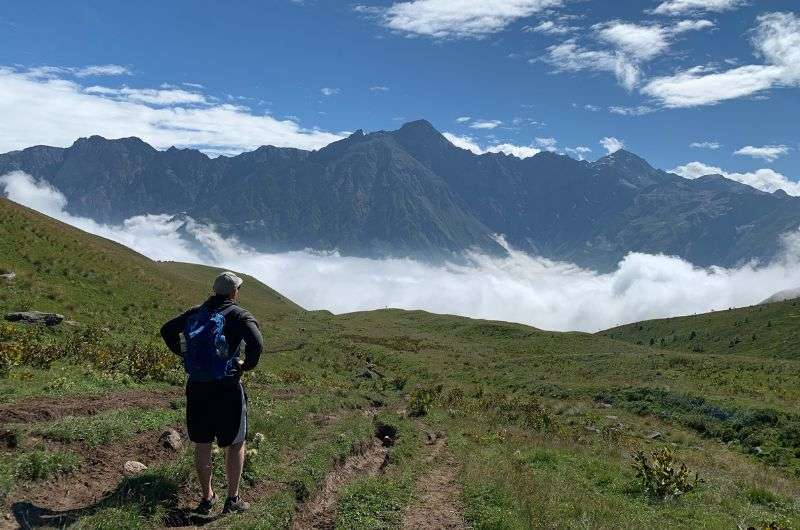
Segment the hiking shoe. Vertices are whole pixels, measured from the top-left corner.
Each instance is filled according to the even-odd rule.
[[[202,499],[198,506],[192,512],[202,515],[209,515],[213,507],[217,501],[217,497],[215,493],[210,499]]]
[[[247,511],[250,507],[249,503],[243,500],[239,496],[235,497],[227,497],[223,510],[222,514],[235,513],[239,513]]]

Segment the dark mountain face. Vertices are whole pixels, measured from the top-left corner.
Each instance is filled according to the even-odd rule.
[[[237,156],[212,159],[194,149],[157,151],[137,138],[112,140],[96,137],[80,139],[67,149],[38,146],[0,156],[0,174],[17,168],[49,181],[67,196],[71,213],[114,223],[137,214],[184,212],[263,251],[277,251],[313,248],[366,256],[409,256],[436,259],[451,258],[469,247],[502,254],[492,234],[503,234],[513,246],[554,259],[567,260],[608,271],[629,251],[675,254],[700,265],[733,265],[753,258],[767,261],[779,251],[779,235],[800,226],[800,199],[781,193],[768,194],[714,175],[690,181],[654,168],[638,156],[623,150],[590,163],[545,151],[525,160],[502,154],[477,155],[454,146],[427,121],[416,121],[391,132],[357,133],[315,152],[267,146]]]

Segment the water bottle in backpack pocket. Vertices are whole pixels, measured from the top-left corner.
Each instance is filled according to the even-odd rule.
[[[184,367],[187,374],[195,380],[215,380],[224,378],[233,374],[232,365],[234,358],[229,350],[229,345],[224,333],[225,317],[236,307],[232,305],[221,312],[214,311],[202,306],[187,318],[184,334],[185,345],[183,359]]]

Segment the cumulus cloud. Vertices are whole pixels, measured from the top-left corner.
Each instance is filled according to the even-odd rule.
[[[143,215],[131,218],[119,225],[104,225],[65,213],[66,200],[57,190],[18,171],[0,178],[0,187],[14,200],[87,231],[112,239],[155,259],[203,263],[249,273],[309,309],[327,309],[337,313],[393,307],[525,323],[546,329],[595,331],[623,323],[645,319],[695,313],[756,303],[780,290],[800,286],[800,232],[784,237],[785,254],[773,263],[761,266],[751,264],[735,269],[713,267],[704,270],[676,257],[632,253],[626,256],[614,271],[605,274],[509,249],[509,255],[502,258],[467,252],[468,265],[447,264],[435,266],[408,259],[363,259],[310,251],[274,254],[258,253],[239,244],[236,240],[223,238],[211,227],[181,216]]]
[[[690,107],[715,104],[728,100],[753,95],[774,87],[800,87],[800,17],[794,13],[778,13],[765,14],[758,17],[758,24],[753,34],[752,43],[758,56],[764,60],[763,64],[741,66],[723,71],[704,66],[698,66],[667,76],[652,79],[642,88],[642,92],[659,100],[667,107]]]
[[[320,93],[324,96],[328,97],[330,96],[337,95],[342,91],[338,88],[324,87],[320,89]]]
[[[716,150],[720,148],[721,144],[717,142],[704,141],[702,142],[692,142],[690,145],[691,148],[709,149]]]
[[[700,13],[705,12],[721,12],[737,8],[745,4],[747,0],[668,0],[662,2],[650,12],[654,14],[665,15],[683,15]]]
[[[543,60],[561,71],[577,71],[584,70],[603,71],[613,73],[621,85],[630,90],[638,84],[641,76],[641,65],[666,52],[677,35],[690,31],[695,31],[713,27],[713,22],[706,20],[684,20],[670,26],[655,24],[641,24],[616,20],[612,20],[592,26],[594,38],[611,48],[597,49],[590,49],[581,44],[574,38],[549,47]]]
[[[604,137],[598,142],[607,152],[607,154],[611,154],[619,150],[624,148],[624,142],[614,137]]]
[[[800,196],[800,182],[792,180],[780,173],[768,168],[759,169],[753,172],[744,173],[728,172],[719,167],[708,165],[697,161],[673,168],[671,172],[688,179],[695,179],[702,176],[716,174],[737,182],[742,183],[763,191],[771,193],[780,189],[793,196]]]
[[[571,148],[569,147],[565,148],[565,152],[570,155],[580,160],[584,160],[586,155],[591,152],[591,149],[585,146],[579,146]]]
[[[783,155],[787,154],[789,150],[789,147],[784,145],[770,145],[758,147],[749,145],[741,148],[734,152],[734,154],[748,156],[755,158],[760,158],[769,162],[771,162]]]
[[[480,146],[475,139],[469,136],[461,136],[448,132],[442,133],[453,145],[470,151],[476,154],[493,153],[502,153],[520,158],[527,158],[538,154],[542,150],[532,146],[524,146],[507,143],[502,143],[491,145],[485,148]]]
[[[470,126],[471,128],[478,129],[493,129],[497,127],[502,124],[502,120],[475,120]]]
[[[525,18],[549,8],[557,7],[562,4],[562,0],[462,0],[455,2],[451,0],[414,0],[403,2],[397,2],[385,9],[360,6],[359,11],[375,14],[383,25],[390,29],[407,35],[432,37],[438,39],[461,38],[480,38],[503,30],[510,24],[519,19]]]
[[[278,146],[317,149],[342,138],[341,134],[303,128],[297,122],[254,113],[246,107],[219,103],[199,92],[176,89],[140,89],[103,87],[96,85],[86,87],[75,81],[51,74],[45,77],[26,71],[0,66],[0,153],[39,144],[68,147],[76,138],[96,134],[112,138],[137,136],[158,148],[176,147],[197,147],[211,154],[235,154],[267,144]]]
[[[458,123],[465,123],[469,121],[470,121],[471,117],[469,116],[463,116],[456,118],[455,122],[456,121]]]

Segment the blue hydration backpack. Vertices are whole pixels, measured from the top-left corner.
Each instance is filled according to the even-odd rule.
[[[192,378],[196,380],[215,380],[222,379],[233,374],[232,365],[236,358],[229,351],[229,345],[224,334],[225,317],[237,306],[232,305],[221,312],[215,312],[202,305],[195,313],[188,317],[184,331],[185,345],[183,360],[185,371]]]

